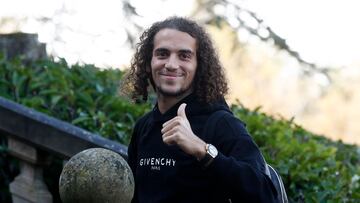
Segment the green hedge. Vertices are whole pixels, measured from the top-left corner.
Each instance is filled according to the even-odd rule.
[[[315,135],[307,131],[300,126],[295,124],[292,120],[288,120],[281,118],[276,119],[261,112],[259,108],[252,111],[240,105],[232,105],[233,112],[246,123],[249,131],[254,138],[256,142],[261,148],[265,155],[266,160],[278,170],[282,177],[291,202],[359,202],[360,198],[360,150],[357,146],[345,144],[341,142],[334,142],[321,136]]]
[[[18,59],[9,61],[0,56],[0,96],[10,99],[55,117],[72,123],[78,126],[113,140],[128,144],[131,131],[137,119],[151,108],[151,104],[133,104],[128,99],[118,96],[117,92],[120,80],[123,74],[120,70],[112,69],[101,70],[91,65],[74,65],[70,67],[64,59],[57,62],[50,60],[36,62],[25,67]],[[291,202],[358,202],[360,198],[360,153],[358,147],[337,142],[333,142],[323,137],[312,134],[291,121],[280,118],[274,118],[263,113],[258,108],[252,111],[239,104],[231,106],[235,114],[247,123],[248,129],[264,153],[267,160],[279,171],[283,178]],[[7,171],[0,169],[1,175],[6,176]],[[0,190],[7,192],[2,184]],[[0,149],[4,150],[4,144]]]
[[[117,92],[120,79],[123,73],[119,70],[113,69],[100,70],[92,65],[74,65],[70,67],[63,58],[59,63],[51,60],[37,62],[26,67],[17,59],[10,62],[5,60],[0,55],[0,96],[10,99],[14,101],[42,112],[104,136],[110,139],[119,141],[125,144],[129,142],[129,137],[137,118],[142,115],[148,110],[149,104],[136,105],[124,98],[117,96]]]

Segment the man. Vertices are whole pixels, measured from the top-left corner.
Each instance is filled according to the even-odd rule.
[[[147,100],[149,82],[157,94],[157,102],[153,110],[140,119],[136,124],[128,150],[128,162],[133,172],[135,180],[135,194],[132,202],[184,202],[188,203],[213,202],[219,203],[226,202],[275,202],[275,189],[270,180],[264,173],[264,166],[259,149],[247,132],[243,123],[233,116],[224,99],[228,89],[223,70],[211,41],[209,37],[203,29],[193,21],[178,17],[174,17],[155,23],[147,30],[142,35],[132,62],[130,72],[125,81],[125,86],[132,89],[132,96],[134,100]],[[204,134],[204,125],[213,114],[219,110],[226,111],[221,118],[211,123],[206,126],[214,126],[215,131]]]

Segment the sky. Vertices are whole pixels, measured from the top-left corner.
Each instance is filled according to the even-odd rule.
[[[264,0],[252,0],[247,2],[250,9],[255,11],[274,31],[287,40],[288,44],[295,50],[299,52],[302,57],[309,61],[315,62],[322,65],[334,65],[338,66],[349,65],[355,61],[360,62],[360,28],[359,24],[360,14],[360,1],[356,0],[272,0],[268,1]]]
[[[131,53],[125,43],[127,39],[123,28],[129,25],[121,8],[122,0],[95,0],[91,1],[85,0],[0,0],[0,17],[8,16],[23,17],[31,17],[21,31],[39,33],[39,39],[43,42],[48,42],[48,52],[66,58],[70,63],[78,61],[88,63],[93,63],[100,66],[117,66],[130,63]],[[320,65],[345,66],[360,62],[360,27],[357,22],[360,18],[360,1],[354,0],[249,0],[233,0],[255,12],[269,26],[279,35],[286,39],[291,48],[299,53],[306,60]],[[182,0],[181,2],[174,0],[154,0],[150,1],[138,0],[131,0],[141,17],[134,19],[145,28],[155,21],[163,19],[168,16],[177,15],[187,16],[192,10],[193,0]],[[40,25],[32,19],[40,16],[55,17],[53,21],[59,26],[49,25]],[[65,15],[54,15],[64,4],[70,13]],[[50,43],[54,38],[60,36],[65,43]],[[68,26],[71,29],[60,29]]]

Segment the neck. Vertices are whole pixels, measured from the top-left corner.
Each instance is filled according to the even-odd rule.
[[[164,113],[167,111],[177,103],[181,100],[187,96],[191,94],[191,92],[190,91],[176,97],[166,96],[163,95],[159,93],[157,93],[157,99],[159,111],[163,114]]]

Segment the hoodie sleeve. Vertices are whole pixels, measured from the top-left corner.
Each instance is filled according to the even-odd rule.
[[[132,134],[131,140],[128,146],[128,159],[127,161],[132,171],[134,176],[135,176],[136,170],[136,164],[137,160],[136,159],[137,155],[136,151],[137,149],[136,145],[137,129],[138,125],[135,125],[135,127]]]
[[[218,155],[206,170],[215,178],[218,184],[219,188],[226,188],[233,203],[234,202],[266,202],[268,203],[276,201],[276,191],[269,177],[263,172],[265,167],[260,152],[258,148],[247,131],[244,124],[231,114],[225,114],[215,125],[215,132],[209,142],[218,148],[219,153]]]
[[[135,127],[132,134],[131,140],[128,147],[128,159],[127,161],[132,171],[135,182],[136,172],[137,154],[137,142],[136,142],[138,127],[138,122],[135,126]],[[136,189],[137,191],[136,185],[138,184],[135,184],[135,187],[134,196],[131,202],[131,203],[135,203],[139,201],[138,200],[136,194],[137,194]]]
[[[146,114],[146,115],[140,118],[136,123],[133,130],[130,142],[128,146],[128,159],[127,161],[133,173],[133,174],[135,178],[137,163],[137,153],[138,149],[137,144],[138,146],[138,140],[141,133],[144,127],[144,125],[150,114]]]
[[[132,171],[135,182],[135,186],[133,199],[132,199],[131,203],[135,203],[139,202],[138,198],[137,185],[136,172],[137,174],[136,168],[137,170],[138,156],[138,141],[143,132],[144,128],[144,126],[149,118],[151,114],[149,113],[148,113],[137,121],[133,130],[133,131],[130,142],[128,146],[128,158],[127,162],[129,165]]]

